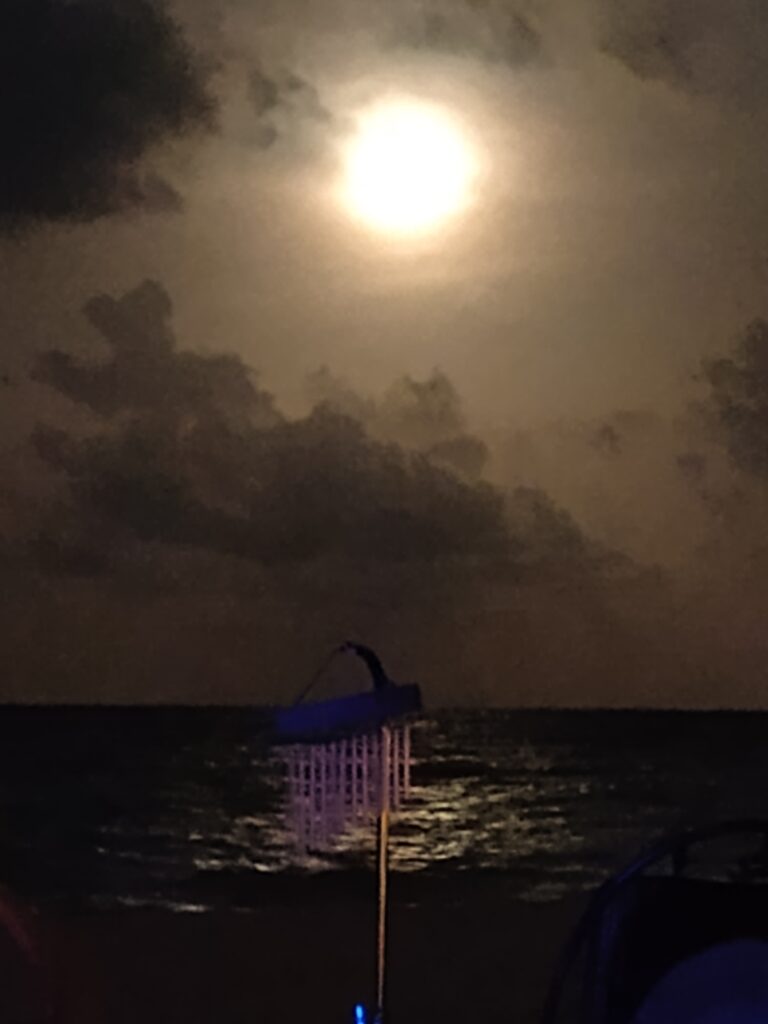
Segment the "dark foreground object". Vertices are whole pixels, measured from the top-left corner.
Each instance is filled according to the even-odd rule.
[[[387,722],[418,714],[422,707],[419,687],[415,684],[405,684],[326,701],[298,705],[278,712],[275,717],[276,740],[283,743],[320,742],[350,735],[360,735],[375,732]]]
[[[750,819],[694,828],[660,841],[607,881],[596,893],[558,964],[542,1024],[715,1024],[751,1024],[768,1020],[768,887],[765,874],[768,863],[768,820]],[[758,843],[747,858],[731,844],[740,839]],[[719,859],[718,878],[701,876],[702,868],[712,872]],[[577,981],[570,1004],[566,1002],[569,980]],[[695,865],[696,855],[703,851],[711,856]],[[712,855],[720,844],[720,856],[713,862]],[[658,874],[665,865],[671,873]]]
[[[289,906],[271,905],[245,913],[182,914],[140,910],[49,920],[43,928],[63,1012],[61,1024],[247,1024],[354,1024],[354,1002],[369,999],[373,986],[373,906],[355,898],[328,902],[322,899]],[[487,890],[454,906],[435,897],[411,906],[394,898],[391,914],[391,955],[390,1000],[392,1024],[469,1024],[484,1019],[530,1024],[538,1019],[557,950],[582,909],[582,900],[537,905],[510,902]]]
[[[302,702],[312,684],[291,707],[278,710],[274,717],[273,728],[275,741],[283,743],[312,743],[332,740],[349,735],[362,735],[377,731],[388,722],[419,714],[422,710],[421,692],[417,684],[397,684],[389,678],[378,655],[368,646],[348,641],[332,652],[331,658],[345,652],[355,653],[365,664],[371,677],[372,691],[307,704]]]

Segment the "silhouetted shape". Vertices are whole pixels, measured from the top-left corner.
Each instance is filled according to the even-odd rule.
[[[369,647],[362,644],[351,642],[347,642],[339,649],[343,651],[350,651],[354,653],[364,661],[371,675],[373,685],[375,690],[380,690],[390,686],[394,685],[387,675],[379,658],[375,652]]]
[[[141,168],[141,160],[150,148],[168,137],[210,124],[212,107],[199,71],[179,29],[158,1],[133,0],[129,3],[104,3],[99,0],[4,0],[0,7],[0,131],[3,155],[0,165],[0,227],[16,228],[37,220],[87,221],[127,207],[171,208],[180,201],[169,184]]]
[[[607,882],[596,893],[562,958],[544,1013],[543,1024],[666,1024],[674,1020],[684,1022],[727,1020],[739,1024],[766,1019],[768,1009],[768,891],[764,885],[689,877],[684,874],[693,849],[730,838],[748,836],[766,841],[768,821],[737,821],[693,830],[665,839]],[[580,1004],[574,1013],[561,1013],[568,981],[579,961],[579,954],[583,954]],[[673,874],[659,877],[657,870],[667,861]],[[699,1017],[706,993],[710,1016]],[[740,974],[735,961],[735,952],[745,954]],[[755,1016],[742,1015],[749,1004]]]
[[[768,476],[768,322],[756,319],[748,327],[735,346],[731,356],[706,361],[703,366],[703,377],[711,387],[706,408],[732,460],[739,468],[763,476]]]
[[[238,356],[205,356],[178,349],[170,321],[171,299],[157,282],[148,281],[120,298],[101,295],[87,302],[86,315],[104,336],[112,358],[86,363],[58,350],[43,354],[33,375],[104,419],[104,429],[84,439],[41,428],[35,436],[39,453],[51,466],[68,476],[77,519],[87,522],[95,516],[116,531],[115,545],[121,544],[120,531],[126,529],[142,541],[192,545],[269,564],[302,562],[328,555],[365,562],[432,563],[444,557],[490,558],[503,565],[509,549],[502,494],[487,484],[472,484],[420,457],[370,438],[360,423],[322,406],[303,419],[288,421],[276,410],[272,396],[257,386],[256,377]]]
[[[292,707],[277,712],[275,719],[276,736],[282,742],[307,742],[330,739],[356,733],[374,732],[389,721],[419,712],[422,706],[420,688],[414,684],[397,685],[386,674],[379,656],[369,646],[354,642],[346,642],[334,650],[322,668],[322,672],[335,655],[348,652],[353,653],[363,661],[370,672],[373,692],[309,703],[302,703],[320,677],[319,671]]]

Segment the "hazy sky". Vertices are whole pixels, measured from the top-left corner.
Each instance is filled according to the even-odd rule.
[[[36,228],[4,249],[3,315],[13,324],[12,354],[48,340],[63,315],[75,331],[79,306],[93,291],[126,289],[145,276],[163,280],[173,297],[179,333],[192,348],[241,351],[280,393],[289,394],[304,373],[327,361],[363,385],[406,371],[424,374],[437,365],[459,380],[469,408],[493,419],[530,421],[630,405],[673,406],[700,356],[719,348],[762,309],[768,217],[764,183],[768,113],[764,108],[768,14],[758,1],[715,2],[551,3],[210,3],[176,5],[190,38],[212,68],[209,88],[220,103],[215,131],[151,150],[146,161],[179,192],[182,212],[127,212],[82,226]],[[387,90],[440,100],[458,112],[482,148],[486,173],[478,206],[446,234],[410,253],[353,223],[329,194],[337,168],[337,141],[354,106]],[[260,113],[253,74],[277,83],[274,108]],[[292,92],[283,85],[290,75],[301,77],[305,90]]]
[[[6,169],[0,171],[0,326],[4,375],[0,412],[9,508],[17,478],[39,496],[23,447],[35,425],[59,417],[70,426],[77,412],[28,375],[40,352],[56,348],[83,358],[103,353],[103,341],[81,309],[93,295],[123,296],[148,279],[159,281],[173,304],[172,328],[181,348],[204,354],[234,353],[251,367],[288,417],[307,413],[305,377],[325,364],[362,394],[378,396],[403,373],[424,380],[438,367],[457,387],[463,406],[462,429],[486,437],[636,409],[671,420],[685,413],[702,357],[723,353],[751,319],[766,313],[768,9],[760,0],[497,0],[436,1],[178,0],[175,4],[6,0],[0,19],[0,116],[4,124]],[[445,230],[417,243],[387,240],[353,220],[335,195],[341,144],[359,107],[391,93],[441,103],[461,121],[476,147],[482,166],[477,202]],[[625,540],[632,501],[659,476],[651,458],[624,487],[621,534],[592,484],[604,471],[594,465],[580,491],[570,456],[545,443],[552,462],[538,481],[604,541]],[[676,497],[676,523],[667,531],[649,501],[632,555],[654,559],[682,543],[686,520]],[[607,683],[573,690],[565,667],[541,668],[543,701],[620,700]],[[78,688],[74,668],[61,685],[41,683],[49,668],[38,663],[9,688],[14,696],[68,696]],[[146,679],[136,698],[216,696],[205,681],[159,687]],[[472,692],[470,654],[465,674],[447,687],[454,698],[516,700],[506,691]],[[627,700],[662,700],[639,670]],[[242,699],[249,693],[239,666],[219,696]],[[437,621],[420,630],[418,665],[429,664],[429,637],[441,634]],[[489,475],[504,486],[526,475],[498,462]],[[571,641],[583,654],[598,634],[574,630]],[[95,70],[90,80],[71,72],[85,54]],[[333,626],[317,627],[323,639],[348,624],[341,613]],[[533,667],[523,700],[537,703]],[[127,699],[123,677],[105,694]],[[515,445],[507,436],[504,459],[515,461]],[[61,32],[62,18],[72,18],[78,32]],[[585,680],[595,670],[588,658],[579,670]],[[387,438],[381,417],[368,427]],[[98,643],[111,658],[102,623]],[[688,627],[694,647],[702,624]]]

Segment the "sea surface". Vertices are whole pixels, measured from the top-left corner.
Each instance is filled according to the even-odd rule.
[[[268,714],[259,710],[206,708],[45,708],[0,707],[0,880],[42,906],[91,911],[144,906],[191,912],[222,908],[246,910],[267,898],[286,898],[311,877],[332,879],[334,885],[368,874],[374,847],[369,828],[347,836],[330,852],[308,856],[297,850],[283,814],[283,768],[268,740]],[[415,726],[412,797],[392,828],[392,867],[412,880],[501,878],[512,895],[529,900],[550,900],[596,884],[664,832],[686,825],[736,817],[768,816],[768,715],[752,713],[541,711],[445,711]]]

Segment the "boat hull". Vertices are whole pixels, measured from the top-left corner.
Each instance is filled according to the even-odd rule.
[[[275,740],[279,743],[304,743],[322,742],[354,734],[360,735],[374,732],[388,722],[421,712],[422,705],[420,689],[417,684],[389,685],[373,691],[325,701],[296,705],[290,708],[277,710],[274,720]]]

